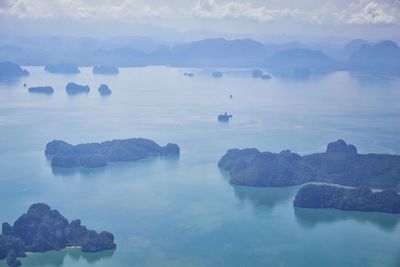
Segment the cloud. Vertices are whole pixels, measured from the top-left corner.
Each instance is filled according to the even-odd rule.
[[[350,7],[351,10],[354,10],[354,12],[350,13],[346,22],[350,24],[357,24],[361,25],[370,24],[394,24],[399,22],[399,14],[400,10],[398,10],[394,5],[394,10],[388,5],[380,4],[376,2],[361,1],[360,3],[356,4],[352,4]],[[398,1],[393,3],[395,6],[396,2],[398,5]]]
[[[16,17],[22,19],[42,19],[65,18],[79,20],[123,20],[128,21],[132,19],[143,18],[166,18],[174,15],[174,11],[167,6],[163,5],[153,6],[148,4],[143,0],[103,1],[99,1],[93,2],[81,0],[18,0],[14,1],[6,0],[0,0],[0,15],[6,15]]]
[[[337,8],[332,2],[328,2],[321,7],[310,10],[302,9],[303,10],[286,8],[282,9],[272,8],[265,6],[256,6],[248,2],[231,2],[219,3],[215,0],[198,0],[193,9],[194,15],[203,18],[212,18],[216,19],[233,18],[241,18],[248,19],[259,22],[263,22],[286,21],[290,19],[301,22],[308,22],[320,24],[333,24],[338,25],[342,24],[367,25],[375,25],[400,24],[400,0],[379,0],[371,1],[361,0],[357,2],[351,2],[342,9]]]
[[[285,18],[289,18],[297,16],[300,13],[295,9],[270,9],[265,6],[261,6],[257,7],[250,3],[246,2],[230,2],[222,4],[215,3],[215,0],[199,0],[193,8],[194,15],[199,17],[208,18],[244,18],[252,20],[259,22],[270,22]]]
[[[192,0],[194,4],[184,5],[175,0],[166,1],[160,0],[154,0],[150,3],[146,0],[0,0],[0,16],[10,16],[22,19],[51,19],[60,18],[78,20],[101,21],[132,21],[140,19],[182,19],[191,20],[196,19],[221,20],[245,20],[263,23],[277,22],[308,23],[323,25],[400,25],[400,0],[352,0],[339,7],[337,1],[331,0],[326,0],[325,4],[313,7],[296,8],[287,0],[286,8],[282,3],[281,8],[264,4],[255,4],[260,1],[230,0]]]

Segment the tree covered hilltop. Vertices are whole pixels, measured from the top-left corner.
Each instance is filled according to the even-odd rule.
[[[57,210],[49,208],[51,207],[44,203],[36,203],[31,205],[27,212],[18,218],[12,226],[6,222],[2,224],[2,233],[0,236],[0,260],[7,259],[7,263],[11,266],[18,266],[21,264],[15,257],[25,257],[27,252],[43,252],[63,249],[69,246],[79,246],[83,252],[94,252],[115,249],[114,237],[112,233],[105,231],[99,233],[93,230],[89,230],[81,224],[81,220],[74,220],[70,222]]]
[[[93,168],[106,166],[110,162],[123,162],[134,161],[153,156],[158,156],[179,155],[180,149],[178,145],[169,143],[165,146],[161,146],[152,140],[141,138],[133,138],[129,139],[120,139],[102,142],[100,143],[92,143],[73,145],[69,144],[64,141],[57,140],[47,143],[45,151],[46,155],[53,156],[51,165],[54,167],[62,167],[66,168],[71,167],[82,167]]]
[[[273,187],[298,185],[310,182],[318,182],[331,183],[349,186],[375,188],[383,189],[388,188],[395,188],[398,192],[400,189],[400,155],[376,154],[359,154],[355,146],[347,144],[342,139],[328,144],[326,152],[313,154],[302,156],[289,150],[285,150],[279,153],[265,152],[261,152],[254,148],[242,149],[231,149],[224,155],[218,163],[219,167],[229,172],[231,184],[240,184],[238,185]]]
[[[328,185],[307,184],[303,186],[297,193],[294,202],[294,206],[305,208],[329,208],[350,211],[365,211],[391,213],[400,213],[400,195],[395,190],[389,189],[381,190],[383,191],[374,192],[370,189],[366,188],[357,188],[351,189]]]

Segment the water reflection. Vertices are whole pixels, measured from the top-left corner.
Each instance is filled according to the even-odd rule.
[[[74,176],[78,174],[85,176],[95,176],[104,173],[108,168],[109,170],[116,169],[129,169],[137,167],[143,167],[152,168],[156,166],[161,164],[170,169],[171,167],[176,168],[178,164],[179,160],[179,156],[175,156],[169,155],[170,156],[152,157],[130,162],[108,162],[107,166],[96,168],[90,168],[78,167],[68,168],[52,167],[51,164],[52,156],[46,156],[47,165],[51,167],[52,172],[54,175],[67,176]]]
[[[395,81],[399,78],[398,77],[394,75],[390,75],[373,73],[363,72],[349,72],[350,76],[354,79],[358,81],[361,85],[366,86],[376,85],[380,85],[380,86],[389,84],[391,82]]]
[[[3,85],[7,87],[10,86],[17,84],[21,81],[21,77],[0,77],[0,85]]]
[[[396,227],[400,220],[400,215],[368,212],[360,212],[344,211],[332,209],[316,209],[296,208],[295,206],[294,211],[296,218],[296,220],[302,227],[311,229],[317,226],[318,224],[329,223],[352,220],[356,221],[360,223],[370,223],[378,227],[382,230],[390,232],[395,230]]]
[[[288,201],[289,199],[293,197],[298,187],[269,188],[265,187],[264,188],[258,187],[253,187],[233,185],[234,193],[237,198],[242,202],[248,202],[257,208],[264,208],[271,209],[275,207],[279,203]]]
[[[29,255],[25,258],[21,258],[22,266],[41,267],[45,266],[48,267],[58,267],[63,266],[65,260],[68,258],[72,259],[72,261],[76,263],[83,260],[87,263],[91,264],[99,261],[103,259],[110,258],[113,256],[115,250],[111,250],[94,253],[87,253],[81,252],[80,248],[70,248],[59,251],[56,251],[44,253],[37,253]],[[42,256],[46,253],[46,257]]]
[[[85,168],[81,167],[67,168],[51,167],[53,175],[68,176],[75,176],[76,174],[85,175],[97,175],[103,173],[106,167],[94,168]]]

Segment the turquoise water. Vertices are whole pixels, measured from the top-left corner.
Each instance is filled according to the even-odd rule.
[[[38,67],[27,67],[31,75],[25,79],[0,83],[0,221],[12,222],[34,202],[45,202],[57,209],[69,219],[81,218],[84,225],[97,230],[109,230],[115,234],[117,251],[92,254],[82,253],[77,249],[30,255],[22,260],[23,266],[67,267],[74,266],[239,266],[361,267],[376,266],[392,267],[400,265],[400,215],[322,210],[294,209],[292,203],[297,187],[279,188],[251,188],[230,185],[227,176],[217,168],[217,162],[228,148],[256,147],[261,150],[278,151],[288,148],[302,154],[323,151],[328,142],[341,138],[357,146],[360,152],[400,153],[400,80],[390,79],[361,78],[343,71],[305,81],[255,80],[247,77],[248,72],[237,70],[224,70],[226,74],[220,79],[210,78],[207,70],[158,67],[120,69],[119,76],[93,76],[90,68],[83,68],[81,74],[72,76],[50,74]],[[152,139],[163,145],[171,141],[179,144],[182,152],[179,159],[147,159],[139,162],[114,164],[98,169],[52,170],[44,154],[45,144],[55,138],[74,143],[89,142],[128,137],[143,137]],[[88,95],[66,96],[65,85],[71,81],[87,84],[93,89]],[[29,94],[23,86],[24,81],[29,86],[52,85],[56,91],[52,96]],[[110,97],[102,97],[96,92],[100,83],[107,83],[113,92]],[[217,123],[216,116],[226,111],[234,115],[230,124]],[[182,75],[186,71],[193,71],[196,77],[190,78]]]

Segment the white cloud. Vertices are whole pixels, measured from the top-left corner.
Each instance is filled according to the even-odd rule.
[[[208,18],[245,18],[260,22],[268,22],[275,21],[280,19],[294,17],[300,13],[295,9],[271,9],[264,6],[255,6],[250,3],[246,2],[230,2],[222,4],[215,3],[215,0],[201,0],[196,3],[193,9],[194,15],[201,17]]]
[[[311,10],[304,10],[285,8],[286,9],[269,8],[266,6],[256,6],[247,2],[231,2],[219,3],[215,0],[198,0],[193,9],[194,15],[199,17],[220,19],[227,18],[243,18],[261,22],[281,21],[291,19],[301,22],[306,21],[319,24],[346,24],[367,25],[390,24],[400,24],[400,0],[377,0],[373,1],[365,0],[361,0],[357,2],[351,2],[344,8],[340,9],[335,6],[332,2],[328,2],[321,7]]]
[[[231,0],[194,0],[192,5],[181,5],[180,1],[172,0],[168,1],[158,0],[151,0],[152,5],[146,0],[14,0],[0,0],[0,17],[5,15],[25,19],[43,19],[64,18],[78,20],[111,21],[129,21],[140,19],[195,19],[226,19],[235,20],[240,19],[264,23],[269,22],[286,22],[299,23],[306,22],[323,25],[375,25],[400,24],[400,0],[352,0],[337,8],[337,1],[331,0],[326,0],[325,5],[316,6],[313,10],[310,6],[302,8],[293,8],[294,4],[287,4],[280,7],[263,4],[255,4],[261,1]]]
[[[0,0],[0,15],[7,15],[17,17],[23,19],[40,19],[67,18],[79,20],[128,20],[140,18],[166,18],[174,15],[174,11],[166,5],[152,6],[141,0],[124,0],[117,3],[114,1],[98,1],[94,3],[82,0],[18,0],[14,1],[6,0]]]
[[[386,5],[371,1],[371,2],[366,1],[362,1],[358,4],[353,4],[350,8],[355,10],[355,12],[348,15],[347,23],[364,25],[365,24],[394,24],[398,21],[400,14],[399,15],[400,10],[396,10],[396,7],[394,6],[394,10],[389,9],[392,7]]]

